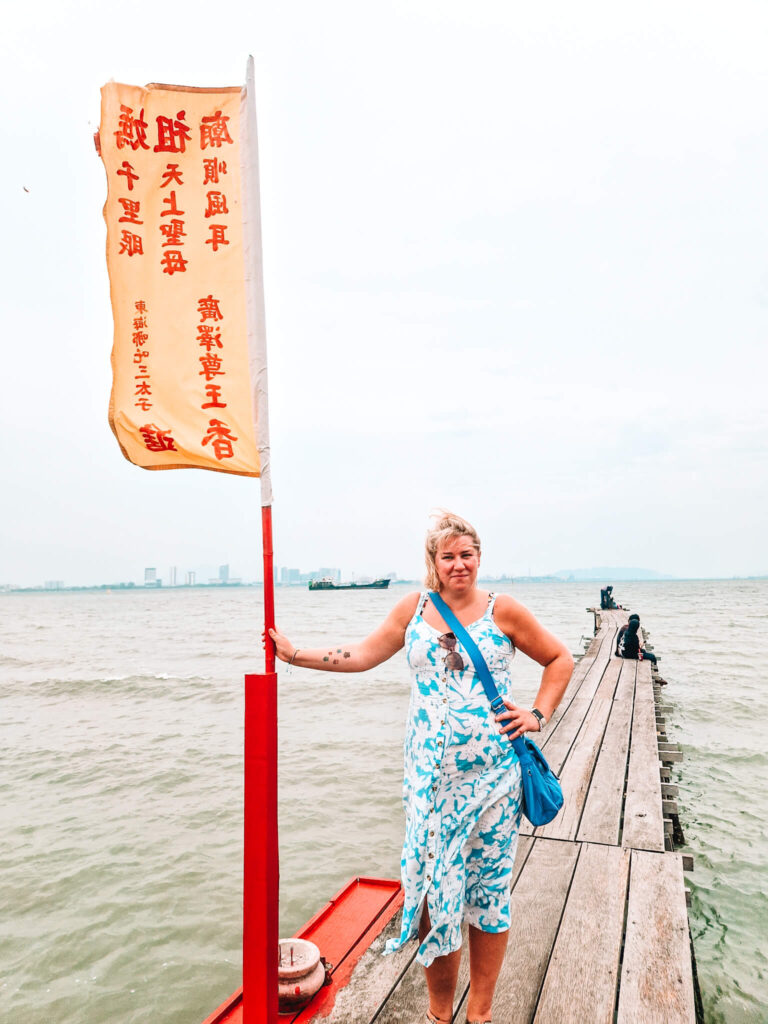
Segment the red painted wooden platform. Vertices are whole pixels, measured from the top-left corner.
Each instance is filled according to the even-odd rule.
[[[402,906],[403,896],[399,881],[361,877],[353,879],[345,886],[294,935],[298,938],[309,939],[317,945],[323,957],[332,964],[332,983],[319,991],[306,1007],[301,1010],[279,1016],[280,1024],[300,1024],[329,1014],[333,1007],[337,992],[348,984],[357,963],[372,943]],[[203,1022],[203,1024],[243,1024],[242,988],[240,988]]]

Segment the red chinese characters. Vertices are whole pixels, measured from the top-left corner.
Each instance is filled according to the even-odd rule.
[[[152,393],[150,377],[148,369],[150,353],[148,343],[149,339],[147,306],[145,300],[138,300],[134,302],[135,314],[133,320],[133,333],[132,337],[134,348],[133,362],[135,371],[134,376],[135,383],[134,400],[134,405],[146,412],[152,407]]]
[[[170,188],[171,185],[183,187],[183,176],[178,163],[168,162],[159,185],[161,189],[169,189],[163,200],[163,206],[168,209],[161,209],[159,231],[162,237],[162,246],[161,267],[164,274],[172,275],[185,272],[189,261],[183,257],[181,248],[187,235],[184,219],[185,211],[178,206],[176,188]],[[166,217],[170,217],[168,221],[162,221]]]
[[[204,378],[205,399],[200,406],[201,410],[225,409],[227,404],[222,393],[224,384],[211,382],[216,378],[225,376],[223,349],[220,326],[224,318],[221,308],[220,300],[210,294],[199,299],[197,311],[200,319],[197,328],[197,345],[205,351],[198,357],[202,368],[198,374]],[[234,444],[238,439],[224,420],[214,417],[209,419],[207,429],[201,440],[203,446],[210,445],[216,459],[220,461],[234,457]]]
[[[164,430],[153,424],[147,424],[139,428],[146,448],[152,452],[177,451],[174,440],[170,433],[170,430]]]
[[[208,223],[209,236],[204,243],[211,248],[210,252],[215,253],[230,244],[227,234],[229,209],[225,192],[217,188],[206,191],[206,207],[203,212],[206,219],[216,218],[216,222]],[[214,114],[201,119],[200,130],[200,139],[201,149],[212,148],[220,149],[224,145],[233,143],[227,127],[228,117],[222,115],[221,110],[216,110]],[[227,174],[227,162],[214,157],[203,158],[203,185],[211,184],[219,185]]]
[[[152,387],[149,370],[149,329],[147,305],[143,299],[134,302],[135,312],[133,323],[133,337],[134,351],[133,360],[135,371],[134,378],[135,382],[134,405],[147,413],[152,407]],[[151,452],[177,451],[176,445],[169,429],[164,429],[152,423],[147,423],[138,429],[147,450]]]
[[[185,153],[186,144],[190,139],[189,127],[185,122],[185,110],[180,110],[175,118],[163,116],[156,117],[158,142],[154,147],[154,152],[175,152]]]
[[[135,231],[124,227],[120,232],[118,255],[126,255],[130,257],[144,254],[143,241],[142,235]],[[124,197],[118,197],[118,204],[121,209],[121,214],[118,218],[118,223],[139,227],[143,225],[143,221],[140,217],[141,207],[140,200]],[[129,161],[123,161],[121,167],[116,169],[116,174],[121,178],[125,178],[125,183],[129,192],[133,190],[135,181],[139,181],[139,176],[134,170]],[[123,138],[122,145],[130,145],[128,139],[129,134],[127,126],[124,130],[126,134],[122,136],[120,131],[116,131],[117,143],[120,149],[120,139]],[[131,108],[120,108],[128,110]]]
[[[134,151],[140,148],[146,150],[149,146],[146,141],[147,123],[144,119],[144,109],[142,108],[138,117],[134,117],[133,108],[121,104],[117,130],[114,133],[118,150],[128,146]]]
[[[202,116],[200,127],[200,144],[202,151],[209,147],[219,148],[224,144],[232,144],[233,140],[228,133],[227,122],[231,119],[227,116],[223,116],[221,110],[216,110],[212,116]]]
[[[232,434],[230,429],[223,421],[216,419],[211,419],[205,435],[202,440],[203,445],[211,444],[215,457],[220,461],[234,456],[233,443],[239,439]]]

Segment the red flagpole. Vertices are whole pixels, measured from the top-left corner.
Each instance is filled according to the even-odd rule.
[[[246,135],[243,196],[247,223],[244,240],[251,368],[254,379],[253,403],[259,441],[262,524],[265,673],[245,676],[243,967],[243,1024],[278,1024],[279,888],[277,781],[277,681],[274,645],[267,631],[274,627],[274,579],[271,507],[272,503],[267,385],[266,331],[264,302],[258,163],[258,153],[253,58],[249,56],[246,75],[245,110]]]
[[[263,534],[265,650],[266,672],[245,676],[244,837],[243,976],[243,1024],[277,1024],[278,1016],[279,868],[277,793],[277,681],[274,646],[267,632],[274,624],[274,592],[271,507],[262,507]]]

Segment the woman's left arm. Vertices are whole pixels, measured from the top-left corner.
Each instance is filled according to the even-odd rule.
[[[562,698],[572,674],[574,665],[573,657],[564,644],[543,627],[528,609],[508,595],[498,595],[494,609],[494,617],[498,626],[510,639],[518,649],[543,667],[541,682],[533,705],[542,713],[548,722]],[[539,720],[532,712],[505,700],[508,710],[497,717],[497,721],[504,721],[500,731],[513,739],[526,732],[540,730]]]

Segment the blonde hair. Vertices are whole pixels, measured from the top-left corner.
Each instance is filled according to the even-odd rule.
[[[427,569],[425,584],[428,589],[439,592],[441,586],[436,567],[436,555],[440,546],[452,538],[466,536],[470,538],[480,557],[481,551],[480,540],[476,530],[468,521],[444,509],[439,509],[432,513],[433,523],[426,535],[425,542],[425,560]]]

